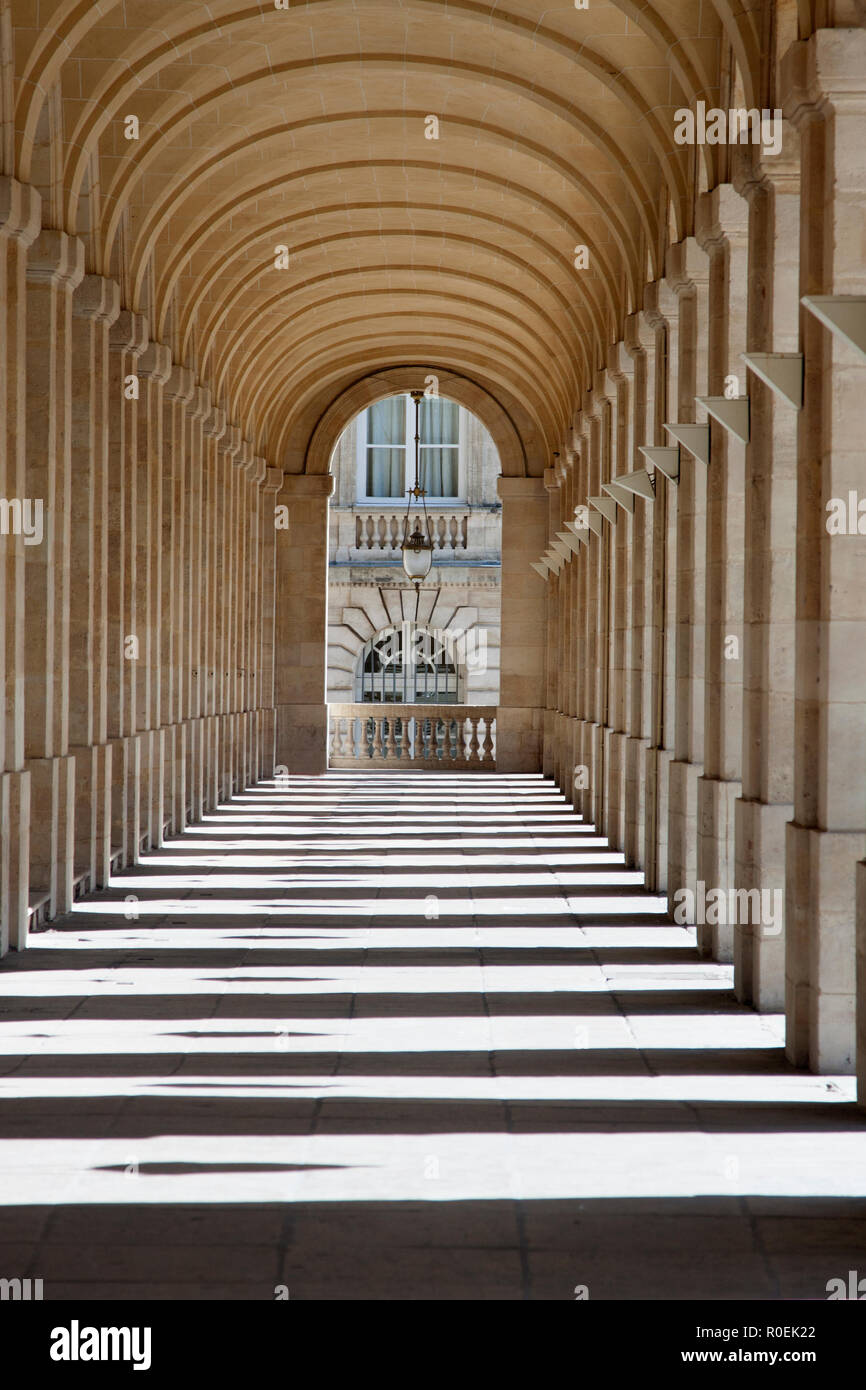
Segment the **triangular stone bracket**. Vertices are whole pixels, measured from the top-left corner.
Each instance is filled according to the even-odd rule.
[[[627,512],[633,513],[635,508],[634,495],[632,491],[619,485],[615,479],[609,483],[601,484],[602,490]]]
[[[590,511],[588,518],[588,525],[593,533],[600,537],[603,532],[603,524],[601,515],[596,512]],[[615,505],[611,502],[610,505],[615,510]]]
[[[571,549],[559,540],[555,539],[551,541],[551,548],[556,554],[560,556],[563,562],[568,561],[571,557]]]
[[[619,486],[626,489],[639,496],[651,501],[655,500],[655,486],[653,476],[644,468],[640,468],[626,474],[617,476],[613,481]]]
[[[701,462],[708,466],[710,461],[710,430],[708,425],[692,423],[666,423],[664,427],[666,431]]]
[[[727,430],[745,444],[749,443],[750,431],[750,409],[748,396],[730,398],[722,397],[695,397],[697,403],[703,405],[709,414]]]
[[[576,523],[572,521],[566,521],[565,525],[568,531],[572,533],[579,543],[587,546],[589,542],[589,528],[580,526]]]
[[[799,353],[744,353],[740,356],[752,372],[780,397],[799,410],[803,406],[804,361],[803,355]]]
[[[535,562],[530,562],[531,567],[546,583],[548,579],[550,571],[546,563],[543,560]]]
[[[680,475],[680,446],[639,446],[639,452],[671,482],[678,484]],[[687,429],[689,426],[677,426],[676,429]],[[700,426],[696,426],[691,428],[702,429],[707,428]]]
[[[540,559],[555,573],[558,574],[564,562],[561,556],[549,548]]]
[[[828,296],[803,296],[800,302],[827,328],[861,353],[866,357],[866,296],[844,295],[832,295]]]
[[[589,505],[607,519],[610,524],[615,524],[617,510],[616,503],[608,497],[596,496],[588,498]]]
[[[572,534],[568,530],[556,532],[558,539],[568,548],[571,553],[579,553],[580,547],[580,541]]]

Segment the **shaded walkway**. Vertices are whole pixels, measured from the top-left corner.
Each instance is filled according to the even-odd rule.
[[[566,1298],[581,1284],[595,1298],[824,1298],[827,1280],[866,1267],[866,1127],[853,1107],[854,1080],[797,1074],[783,1062],[780,1019],[761,1017],[735,1003],[730,969],[698,958],[690,932],[667,921],[664,906],[541,777],[334,773],[249,790],[122,875],[0,968],[0,1276],[44,1278],[46,1297],[272,1297],[279,1283],[295,1298]]]

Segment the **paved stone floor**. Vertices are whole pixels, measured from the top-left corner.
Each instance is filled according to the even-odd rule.
[[[130,869],[0,968],[0,1277],[42,1277],[49,1298],[272,1298],[281,1284],[293,1299],[570,1299],[585,1285],[591,1299],[824,1299],[827,1280],[866,1268],[866,1125],[853,1106],[853,1080],[796,1073],[784,1064],[780,1018],[758,1016],[734,1001],[730,969],[698,958],[692,932],[669,923],[664,906],[541,777],[333,773],[249,790]]]

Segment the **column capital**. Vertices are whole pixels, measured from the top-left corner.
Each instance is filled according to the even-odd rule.
[[[264,481],[269,471],[267,461],[263,456],[255,456],[250,463],[245,465],[244,470],[249,480],[253,485],[258,486]]]
[[[283,474],[282,485],[280,490],[282,494],[300,499],[313,499],[317,498],[326,499],[332,495],[336,481],[334,475],[329,474]]]
[[[240,426],[227,423],[225,430],[220,438],[218,447],[220,452],[230,456],[237,465],[244,443]]]
[[[266,494],[275,494],[279,492],[283,481],[283,474],[282,470],[274,468],[267,468],[265,477],[262,483],[262,492]]]
[[[170,401],[177,401],[185,405],[191,402],[195,391],[195,379],[194,372],[190,369],[174,365],[165,383],[165,398]]]
[[[89,274],[84,276],[74,293],[72,303],[73,316],[110,325],[114,324],[120,313],[120,288],[117,282],[98,275]]]
[[[129,310],[121,310],[117,318],[111,326],[109,336],[109,350],[121,352],[128,352],[135,356],[141,355],[149,340],[149,327],[146,318]]]
[[[209,388],[196,385],[188,411],[193,420],[201,420],[207,417],[212,407],[212,397]]]
[[[558,468],[555,466],[544,469],[543,484],[546,491],[551,492],[557,491],[561,484],[561,480]]]
[[[621,340],[608,348],[607,371],[614,383],[633,377],[635,368],[633,358],[629,352],[625,341]]]
[[[625,345],[634,365],[634,359],[654,348],[658,328],[664,325],[664,318],[656,312],[649,312],[644,308],[628,316],[625,322]]]
[[[733,246],[743,247],[747,245],[749,220],[749,206],[747,201],[729,182],[701,195],[697,201],[696,218],[696,237],[701,247],[707,252],[722,251]]]
[[[497,479],[497,494],[504,503],[510,501],[522,501],[543,500],[545,496],[546,486],[544,479],[540,477],[524,477],[500,475]]]
[[[168,346],[152,341],[145,348],[137,365],[138,374],[162,384],[167,381],[171,373],[172,367],[172,355]]]
[[[28,282],[34,284],[54,284],[61,288],[73,289],[82,282],[85,267],[84,244],[80,239],[54,229],[46,229],[41,231],[32,243],[28,252],[26,274]]]
[[[19,239],[24,246],[30,246],[39,234],[41,226],[41,196],[36,189],[7,176],[0,176],[0,234],[9,238]]]
[[[709,283],[709,258],[694,237],[689,237],[668,247],[665,259],[665,279],[670,289],[678,296],[692,292],[698,285]]]
[[[782,106],[786,115],[799,127],[813,115],[845,108],[847,114],[866,114],[866,30],[850,28],[817,29],[808,39],[793,43],[783,57],[780,67],[780,82]]]
[[[212,406],[210,412],[204,417],[203,430],[204,435],[217,441],[221,440],[226,432],[227,424],[226,414],[224,410],[216,406]]]

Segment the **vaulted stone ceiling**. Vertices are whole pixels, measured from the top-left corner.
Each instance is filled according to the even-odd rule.
[[[481,384],[540,441],[527,466],[537,472],[558,446],[610,342],[616,341],[647,277],[659,275],[665,241],[690,231],[696,154],[673,143],[674,110],[727,97],[731,55],[745,103],[761,105],[763,36],[746,0],[670,0],[540,4],[538,0],[315,0],[278,10],[273,0],[178,4],[163,0],[15,4],[15,177],[39,186],[48,202],[43,221],[84,237],[90,271],[119,279],[127,306],[148,316],[153,337],[169,344],[176,361],[192,368],[260,451],[280,465],[302,421],[315,420],[341,391],[371,371],[408,364],[451,370]],[[716,151],[706,149],[703,180],[714,182]],[[289,248],[289,268],[275,269],[276,246]],[[575,247],[588,248],[589,269],[575,268]],[[129,115],[139,118],[139,139],[128,140]]]

